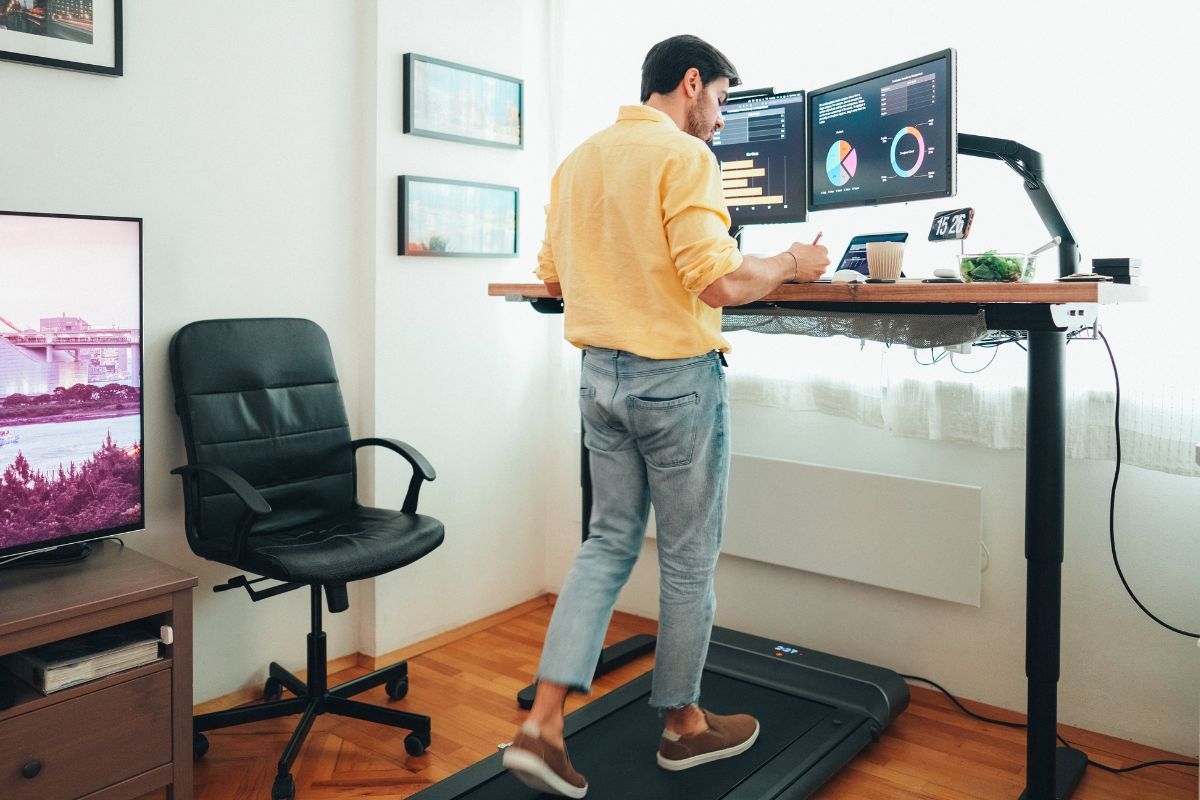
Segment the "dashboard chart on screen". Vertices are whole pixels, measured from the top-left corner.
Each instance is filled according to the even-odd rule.
[[[808,132],[811,148],[809,209],[813,210],[950,196],[954,194],[955,131],[954,50],[948,50],[811,92],[808,107]]]
[[[725,126],[715,133],[711,144],[720,164],[724,194],[734,227],[762,223],[798,222],[804,220],[806,212],[805,92],[795,92],[732,98],[721,107]]]

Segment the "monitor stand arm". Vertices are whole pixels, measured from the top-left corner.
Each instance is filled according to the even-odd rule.
[[[1015,141],[969,134],[957,134],[957,149],[960,154],[999,160],[1004,162],[1023,178],[1026,191],[1042,221],[1051,235],[1061,237],[1061,242],[1058,249],[1060,278],[1078,271],[1080,256],[1077,242],[1046,184],[1043,173],[1042,154]]]

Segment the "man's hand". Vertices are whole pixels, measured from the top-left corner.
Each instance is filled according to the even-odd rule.
[[[561,298],[562,296],[561,284],[558,282],[543,282],[549,295],[556,298]]]
[[[774,256],[764,258],[745,254],[740,267],[719,278],[707,287],[698,297],[701,301],[712,307],[739,305],[759,299],[786,282],[811,282],[819,277],[829,263],[827,249],[820,245],[794,243],[789,249]]]
[[[814,245],[795,242],[786,251],[795,261],[796,268],[794,274],[787,282],[796,283],[811,282],[816,280],[824,273],[825,269],[830,263],[827,248],[822,245]]]

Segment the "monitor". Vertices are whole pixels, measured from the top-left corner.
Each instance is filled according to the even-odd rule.
[[[144,528],[142,366],[141,219],[6,212],[0,213],[0,391],[0,563],[14,556]]]
[[[954,196],[955,192],[956,135],[955,52],[949,49],[811,92],[808,107],[809,169],[808,206],[811,211]]]
[[[714,134],[711,146],[720,164],[724,194],[734,229],[747,225],[804,221],[806,216],[805,189],[805,92],[796,91],[747,96],[735,94],[720,108],[725,126]]]

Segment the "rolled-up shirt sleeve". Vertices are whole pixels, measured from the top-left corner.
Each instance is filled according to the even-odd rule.
[[[729,232],[730,218],[721,188],[720,173],[714,154],[705,148],[672,157],[664,171],[661,187],[664,222],[670,254],[685,290],[698,295],[716,280],[742,266],[742,256]]]
[[[539,280],[549,283],[559,283],[559,277],[556,263],[554,259],[552,241],[553,236],[552,227],[551,204],[545,205],[546,220],[545,233],[541,249],[537,258],[538,266],[534,273]]]

